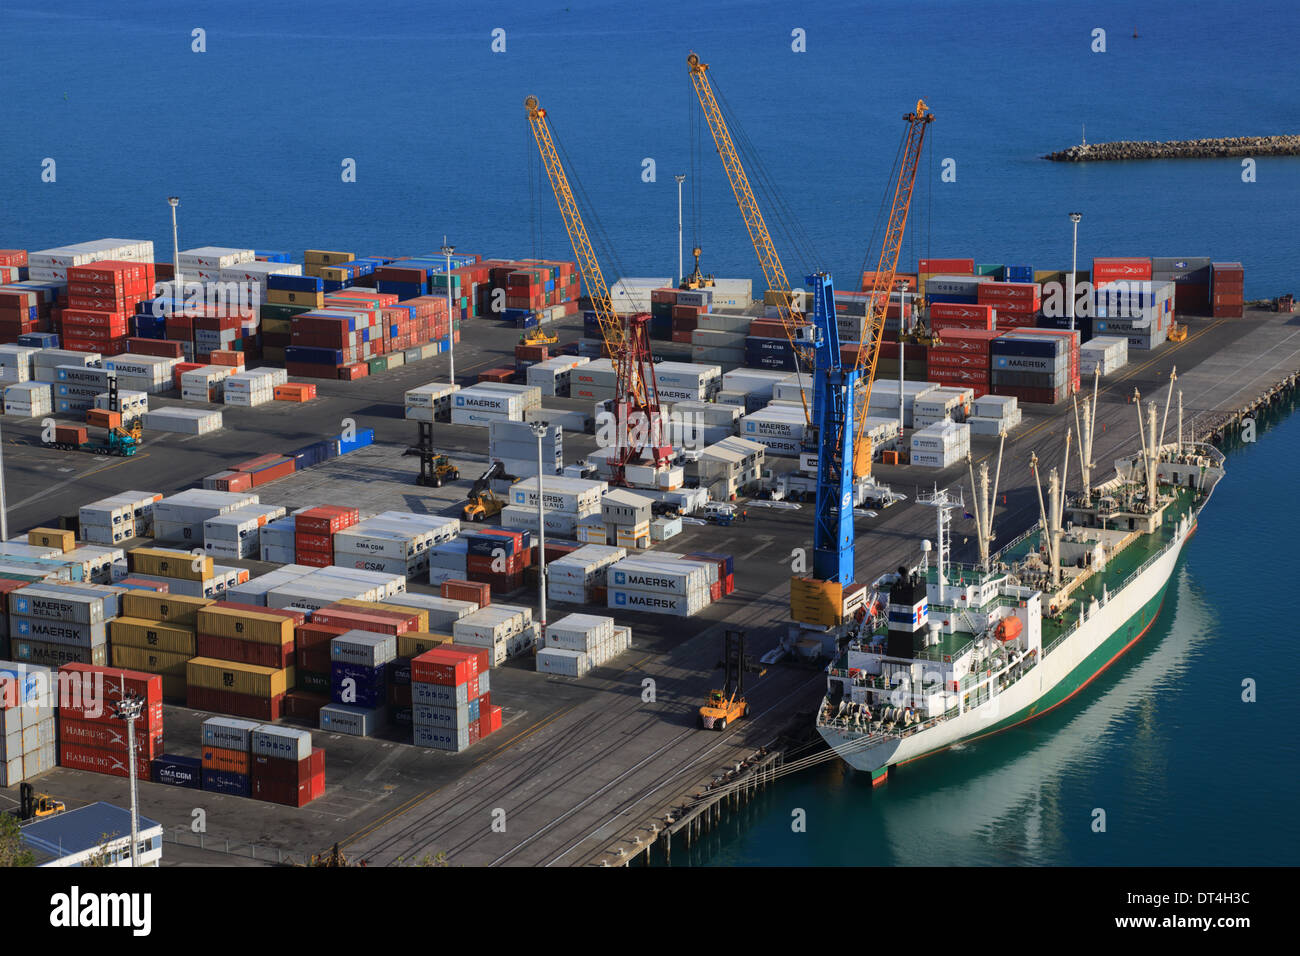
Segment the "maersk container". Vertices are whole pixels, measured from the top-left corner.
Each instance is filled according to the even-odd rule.
[[[319,729],[329,732],[357,736],[369,736],[376,732],[386,724],[387,706],[380,706],[368,708],[345,704],[332,703],[321,708],[319,718]]]
[[[115,597],[121,589],[98,593],[64,586],[31,584],[10,596],[9,613],[37,618],[46,618],[90,625],[103,622],[113,614],[106,614],[105,602],[111,596]]]
[[[696,590],[684,595],[660,591],[653,592],[624,588],[611,585],[607,592],[607,606],[612,609],[679,616],[692,616],[707,607],[710,602],[709,590]]]
[[[701,588],[708,589],[709,575],[704,563],[645,560],[638,558],[630,558],[612,566],[608,571],[608,586],[651,592],[660,592],[684,595]]]
[[[197,758],[167,755],[165,754],[151,761],[150,770],[151,780],[156,783],[192,789],[201,789],[203,769],[201,760]]]

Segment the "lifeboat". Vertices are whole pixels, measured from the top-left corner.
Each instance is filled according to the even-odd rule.
[[[999,621],[994,630],[993,636],[998,640],[1005,643],[1016,639],[1022,634],[1023,626],[1019,618],[1014,616],[1009,616]]]

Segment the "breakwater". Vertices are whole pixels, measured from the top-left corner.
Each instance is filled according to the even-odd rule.
[[[1273,136],[1216,138],[1181,141],[1124,141],[1078,145],[1048,154],[1042,158],[1059,162],[1081,162],[1184,158],[1219,158],[1245,156],[1251,157],[1300,155],[1300,135],[1275,135]]]

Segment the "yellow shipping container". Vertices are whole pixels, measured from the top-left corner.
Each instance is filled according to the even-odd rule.
[[[189,655],[163,652],[145,648],[118,646],[113,646],[112,651],[112,663],[115,667],[163,675],[165,679],[171,677],[183,682],[185,678],[187,663],[193,658]],[[183,684],[180,692],[166,695],[184,697]],[[163,692],[166,694],[166,683]]]
[[[75,548],[75,535],[73,531],[47,528],[34,528],[29,531],[27,540],[29,545],[40,547],[57,547],[64,553]]]
[[[166,624],[151,620],[135,617],[120,617],[109,621],[109,638],[112,646],[138,648],[193,657],[197,651],[194,628],[176,624]]]
[[[211,557],[196,555],[188,551],[158,548],[136,548],[127,552],[131,571],[194,581],[206,581],[214,576],[214,562]]]
[[[266,289],[267,302],[271,304],[305,306],[319,309],[324,303],[324,293],[275,289]],[[286,320],[268,320],[271,321],[284,321],[288,324]],[[264,327],[267,320],[263,320]]]
[[[343,599],[334,603],[343,606],[354,607],[362,610],[369,609],[400,613],[409,617],[414,615],[417,619],[417,627],[419,631],[427,631],[428,625],[428,610],[380,602],[371,602],[354,599]]]
[[[304,263],[316,265],[330,265],[354,260],[356,254],[349,252],[318,250],[305,250]]]
[[[197,615],[196,630],[204,634],[244,640],[255,643],[281,646],[293,640],[294,626],[292,619],[276,615],[229,608],[210,607],[202,610]]]
[[[319,267],[319,277],[328,281],[334,281],[343,282],[348,281],[349,277],[348,271],[338,267],[323,265]]]
[[[182,625],[193,627],[199,610],[214,603],[213,599],[155,592],[146,590],[131,590],[123,594],[121,600],[121,616]]]
[[[285,694],[287,689],[287,670],[201,657],[191,658],[187,665],[186,678],[188,686],[246,694],[268,699]]]
[[[792,577],[790,584],[790,605],[792,618],[798,622],[830,627],[838,624],[841,619],[843,603],[843,589],[839,583],[822,581],[804,577]]]
[[[402,658],[409,658],[417,656],[442,644],[453,642],[453,637],[449,635],[426,632],[412,632],[407,634],[397,635],[397,657]]]

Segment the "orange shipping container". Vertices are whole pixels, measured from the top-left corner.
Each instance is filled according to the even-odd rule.
[[[86,416],[86,423],[93,427],[108,429],[121,427],[122,421],[120,412],[103,409],[89,409]]]
[[[250,754],[245,751],[226,748],[205,747],[202,752],[202,768],[241,774],[248,774],[250,765]]]

